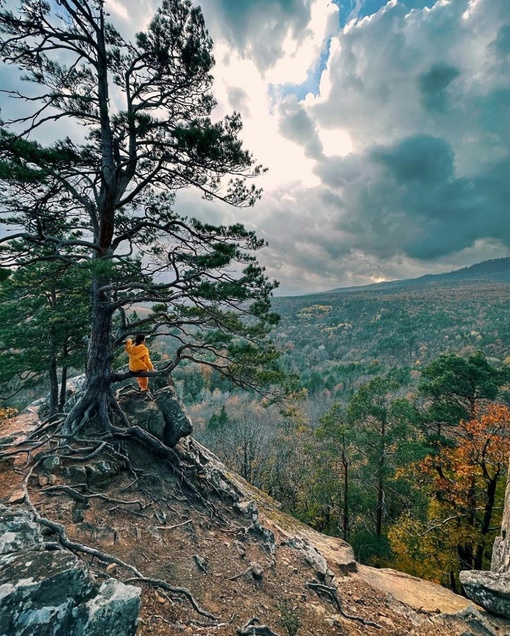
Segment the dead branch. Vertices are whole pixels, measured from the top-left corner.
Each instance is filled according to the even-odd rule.
[[[118,506],[113,506],[112,508],[108,509],[108,513],[111,514],[119,510],[123,510],[122,511],[127,513],[128,512],[133,515],[147,519],[150,518],[146,515],[141,512],[134,510],[127,509],[123,509]]]
[[[140,575],[140,576],[133,577],[125,581],[125,583],[131,583],[129,582],[139,581],[172,593],[181,595],[186,597],[197,613],[198,613],[216,622],[219,620],[216,616],[200,608],[191,593],[185,588],[175,587],[162,580],[149,578]]]
[[[252,572],[252,568],[251,566],[242,572],[241,573],[229,578],[230,581],[234,581],[239,579],[248,574]]]
[[[164,530],[172,530],[179,527],[192,523],[192,519],[190,519],[186,521],[181,523],[170,526],[156,526],[157,529]]]
[[[278,636],[278,634],[265,625],[261,625],[259,619],[253,616],[242,628],[237,628],[237,636]]]
[[[228,621],[221,623],[205,623],[194,620],[190,620],[186,623],[192,626],[196,629],[219,629],[225,627],[229,625],[233,622],[235,615],[231,615],[233,616]]]
[[[201,557],[197,554],[196,554],[192,556],[198,568],[202,571],[207,574],[208,572],[208,567],[207,560]]]
[[[89,499],[100,499],[112,503],[124,505],[138,505],[140,510],[144,509],[144,504],[139,500],[126,501],[112,498],[100,493],[82,494],[70,486],[60,485],[56,485],[43,488],[41,492],[52,494],[65,493],[81,503],[85,503]]]
[[[368,626],[372,626],[379,629],[383,628],[377,623],[355,615],[351,615],[345,612],[337,595],[337,591],[335,587],[331,587],[317,582],[314,580],[306,584],[306,587],[313,590],[318,594],[321,592],[329,598],[337,608],[340,614],[344,617],[350,620],[354,620]]]

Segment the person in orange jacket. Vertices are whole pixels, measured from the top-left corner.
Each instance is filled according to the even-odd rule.
[[[133,372],[150,371],[155,369],[151,361],[148,349],[145,344],[145,337],[142,333],[135,336],[135,344],[130,337],[125,344],[125,349],[129,357],[129,370]],[[137,377],[138,384],[141,391],[147,391],[148,389],[149,379],[146,377]]]

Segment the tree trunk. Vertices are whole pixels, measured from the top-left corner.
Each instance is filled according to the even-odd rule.
[[[384,481],[381,473],[378,478],[377,491],[377,498],[376,521],[376,535],[379,539],[382,535],[383,518],[384,498]]]
[[[382,537],[383,518],[384,508],[384,499],[385,469],[386,435],[386,423],[383,419],[381,423],[381,428],[380,453],[378,464],[377,496],[376,525],[376,535],[378,538]]]
[[[460,543],[457,547],[457,552],[459,560],[461,570],[469,570],[473,569],[474,565],[473,550],[473,546],[469,544],[460,545]]]
[[[491,522],[495,503],[496,489],[497,486],[499,473],[493,479],[489,479],[487,484],[486,499],[481,529],[482,538],[490,532]],[[483,560],[485,547],[482,543],[476,547],[474,569],[479,570],[483,570]]]
[[[68,369],[66,362],[68,355],[68,340],[64,339],[62,356],[63,362],[61,379],[60,384],[59,410],[61,412],[63,411],[66,400],[67,379]]]
[[[66,401],[67,378],[68,370],[67,366],[62,367],[62,374],[60,384],[59,412],[62,412]]]
[[[348,539],[349,517],[348,500],[348,488],[349,484],[348,477],[348,462],[345,455],[345,451],[342,451],[342,462],[344,470],[344,495],[343,518],[343,538],[346,542]]]
[[[66,434],[73,436],[93,418],[97,418],[99,424],[105,431],[110,421],[111,407],[115,400],[111,386],[112,378],[111,364],[113,357],[112,314],[109,294],[100,291],[104,282],[94,278],[92,285],[92,312],[91,333],[88,346],[85,392],[70,412],[66,421],[65,430]],[[86,434],[86,427],[82,434]]]
[[[49,412],[49,417],[51,417],[57,413],[58,405],[58,389],[57,366],[57,361],[55,356],[52,356],[50,363],[49,373],[50,383],[50,389]]]

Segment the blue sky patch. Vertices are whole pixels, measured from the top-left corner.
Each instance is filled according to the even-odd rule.
[[[332,0],[340,8],[340,24],[342,28],[351,20],[355,18],[360,19],[364,17],[369,16],[377,12],[382,7],[386,5],[388,0]],[[433,6],[438,0],[403,0],[400,3],[406,6],[409,10],[414,9],[421,9]]]
[[[307,94],[311,93],[316,97],[319,93],[320,80],[322,73],[326,67],[327,62],[329,55],[331,40],[328,40],[325,50],[322,52],[318,62],[314,67],[308,70],[307,78],[302,84],[295,84],[287,83],[280,87],[283,95],[295,94],[299,102],[300,101],[304,100]]]

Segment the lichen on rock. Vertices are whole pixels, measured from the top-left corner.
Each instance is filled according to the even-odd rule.
[[[19,507],[0,506],[0,631],[0,636],[104,636],[134,636],[137,626],[141,592],[139,588],[126,585],[114,579],[109,579],[100,586],[90,576],[86,565],[68,550],[49,550],[39,527],[31,513]]]

